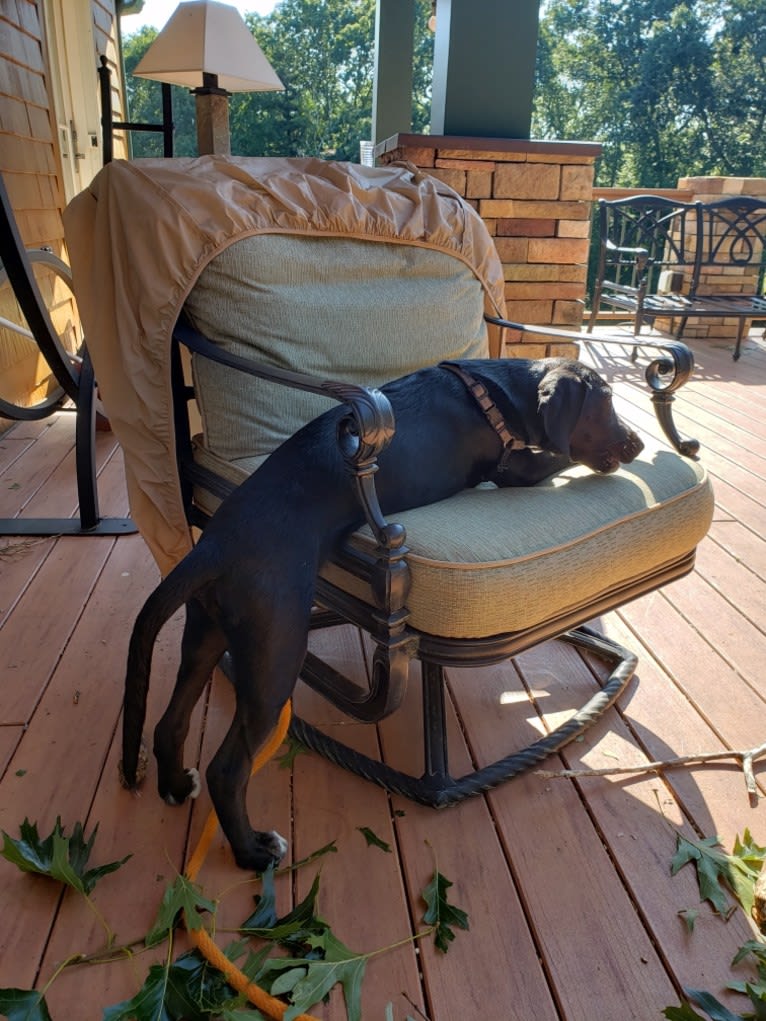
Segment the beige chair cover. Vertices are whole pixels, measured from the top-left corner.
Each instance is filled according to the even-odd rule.
[[[504,315],[503,270],[483,222],[464,200],[438,180],[404,165],[375,168],[313,159],[214,157],[117,161],[107,165],[65,211],[64,221],[78,304],[104,405],[124,453],[131,512],[164,574],[192,547],[176,472],[169,355],[172,330],[186,299],[203,269],[215,256],[237,240],[256,234],[276,233],[355,238],[420,246],[450,254],[471,268],[484,289],[487,313]],[[492,354],[498,354],[499,340],[495,338]]]

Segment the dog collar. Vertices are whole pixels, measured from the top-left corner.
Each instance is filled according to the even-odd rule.
[[[499,471],[504,470],[506,458],[513,452],[524,449],[529,446],[528,442],[523,438],[509,429],[499,409],[490,396],[486,386],[456,363],[448,361],[439,362],[439,367],[449,370],[460,379],[474,398],[491,426],[498,435],[504,445],[504,451],[499,463]]]

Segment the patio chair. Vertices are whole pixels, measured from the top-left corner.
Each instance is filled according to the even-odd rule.
[[[64,408],[71,407],[76,415],[75,464],[79,514],[73,518],[38,518],[26,517],[0,518],[0,535],[25,536],[78,535],[117,535],[137,531],[130,518],[102,517],[99,509],[95,457],[95,436],[97,405],[96,387],[90,357],[84,343],[68,351],[53,324],[34,271],[34,266],[46,266],[53,274],[56,281],[69,289],[71,282],[69,266],[47,249],[26,250],[19,232],[4,181],[0,175],[0,332],[6,357],[2,368],[9,378],[9,389],[0,396],[0,415],[12,421],[39,421]],[[26,402],[13,389],[14,360],[28,358],[30,354],[38,360],[38,391]]]
[[[501,356],[504,340],[503,275],[491,238],[477,213],[448,187],[409,166],[372,168],[313,159],[210,158],[112,162],[69,208],[65,218],[78,298],[86,320],[105,406],[124,449],[133,515],[164,573],[191,547],[191,526],[203,528],[217,506],[285,437],[337,400],[349,407],[340,443],[368,523],[335,548],[316,580],[314,626],[351,622],[370,636],[373,648],[369,685],[359,685],[310,652],[301,678],[355,720],[376,722],[398,710],[409,682],[423,687],[423,771],[409,774],[359,752],[297,717],[291,729],[299,740],[349,770],[423,804],[445,806],[514,776],[576,736],[611,704],[635,671],[636,658],[588,624],[595,617],[689,572],[711,519],[712,492],[703,467],[663,444],[651,444],[635,462],[606,477],[575,466],[532,488],[467,490],[448,500],[383,519],[375,499],[374,460],[392,423],[387,402],[368,388],[442,359]],[[493,664],[555,636],[604,658],[612,669],[603,689],[552,733],[462,777],[450,775],[444,669]],[[692,367],[687,348],[669,342],[647,376],[668,423],[667,403]],[[509,323],[504,329],[517,335],[531,328]],[[416,659],[422,666],[420,681],[410,667]]]

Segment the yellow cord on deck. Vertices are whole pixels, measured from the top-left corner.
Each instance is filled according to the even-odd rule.
[[[191,940],[209,962],[224,974],[228,982],[240,993],[244,994],[257,1009],[275,1021],[281,1021],[288,1008],[283,1002],[275,998],[249,980],[239,968],[224,955],[204,927],[188,932]],[[211,810],[197,844],[187,864],[185,875],[191,882],[195,880],[206,857],[218,827],[218,821],[215,811]],[[251,776],[261,769],[274,755],[286,737],[291,715],[291,704],[289,700],[282,709],[277,725],[270,738],[254,759],[251,771]],[[295,1021],[318,1021],[312,1015],[300,1014]]]

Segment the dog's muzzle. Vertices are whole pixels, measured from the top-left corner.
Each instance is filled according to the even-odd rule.
[[[621,464],[631,463],[641,452],[644,448],[644,443],[635,432],[628,431],[624,439],[600,451],[594,455],[589,453],[575,458],[599,474],[611,474],[618,470]]]

